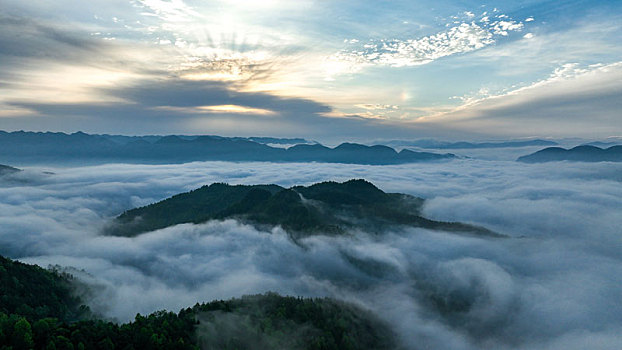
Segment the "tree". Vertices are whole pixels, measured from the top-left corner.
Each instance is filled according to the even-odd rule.
[[[23,316],[15,323],[12,338],[12,342],[14,350],[27,350],[33,348],[34,344],[32,331],[30,323]]]
[[[33,329],[34,339],[36,344],[46,344],[50,338],[51,334],[50,323],[48,323],[48,319],[42,319],[37,321],[33,325]]]

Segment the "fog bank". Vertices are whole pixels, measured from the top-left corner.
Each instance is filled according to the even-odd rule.
[[[121,321],[132,319],[137,312],[147,313],[164,308],[175,311],[195,303],[269,291],[302,296],[329,296],[356,303],[375,312],[396,330],[405,348],[495,349],[503,348],[580,349],[617,349],[622,347],[622,263],[622,164],[608,163],[587,164],[569,163],[524,164],[515,162],[466,159],[453,162],[388,166],[204,162],[175,165],[130,165],[118,164],[73,168],[27,168],[22,172],[0,180],[0,254],[38,265],[57,264],[72,268],[73,273],[95,288],[88,301],[93,310]],[[508,239],[487,239],[414,229],[396,229],[375,237],[359,231],[343,237],[314,236],[294,244],[279,227],[265,233],[232,220],[175,226],[131,238],[101,236],[101,228],[120,212],[217,181],[238,184],[276,183],[283,186],[304,185],[327,180],[341,181],[363,177],[387,192],[403,192],[428,199],[423,213],[433,219],[473,223],[512,236]]]

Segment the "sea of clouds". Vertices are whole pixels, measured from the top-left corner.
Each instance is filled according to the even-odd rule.
[[[301,163],[291,164],[206,162],[172,165],[139,165],[117,164],[82,167],[26,167],[24,172],[0,178],[0,254],[29,263],[64,266],[91,287],[88,302],[93,310],[118,321],[128,321],[137,313],[148,313],[161,309],[176,311],[199,302],[273,291],[286,295],[335,297],[368,308],[390,324],[404,349],[622,349],[622,163],[567,163],[524,164],[511,161],[466,159],[446,162],[383,166]],[[358,231],[342,237],[313,236],[294,244],[280,227],[266,233],[232,220],[180,225],[130,238],[104,236],[101,232],[115,215],[209,183],[303,185],[328,180],[341,181],[363,177],[387,192],[403,192],[428,199],[423,213],[432,219],[473,223],[511,236],[505,239],[484,238],[416,229],[396,229],[377,236]]]

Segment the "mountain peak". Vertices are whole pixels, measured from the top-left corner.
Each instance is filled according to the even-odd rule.
[[[402,226],[419,227],[434,230],[471,233],[490,236],[500,236],[484,228],[460,223],[439,222],[425,218],[420,215],[423,200],[409,195],[386,193],[364,179],[354,179],[341,183],[329,181],[306,186],[295,186],[287,189],[277,185],[230,185],[222,183],[216,183],[185,193],[179,194],[157,203],[127,211],[118,217],[108,231],[115,235],[133,236],[143,233],[183,223],[202,223],[210,220],[237,219],[261,227],[269,227],[280,226],[295,238],[318,234],[343,234],[351,230],[362,230],[375,233],[383,232],[389,226]]]

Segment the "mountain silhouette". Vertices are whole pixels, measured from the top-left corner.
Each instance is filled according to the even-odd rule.
[[[582,145],[570,149],[566,149],[558,147],[550,147],[525,156],[520,157],[516,160],[523,162],[530,163],[534,163],[556,161],[563,161],[600,162],[604,161],[617,162],[622,162],[622,146],[620,145],[610,147],[605,149],[589,145]]]
[[[392,148],[385,146],[369,146],[352,143],[344,143],[334,148],[325,147],[319,144],[300,144],[288,148],[272,147],[262,142],[269,141],[274,144],[286,144],[290,141],[297,141],[302,139],[283,139],[267,138],[230,138],[215,136],[176,136],[178,135],[133,137],[102,135],[91,135],[80,132],[71,134],[57,133],[13,132],[9,133],[0,131],[0,161],[13,163],[62,162],[96,163],[115,162],[146,163],[182,163],[196,161],[260,161],[283,162],[318,162],[377,165],[398,164],[456,158],[453,154],[441,154],[424,152],[402,151],[398,153]]]
[[[553,141],[540,139],[526,140],[495,141],[487,142],[468,142],[464,141],[454,142],[441,141],[433,139],[420,139],[418,140],[396,140],[386,141],[387,145],[398,147],[415,147],[431,149],[476,149],[499,148],[516,148],[534,146],[554,146],[558,144]]]

